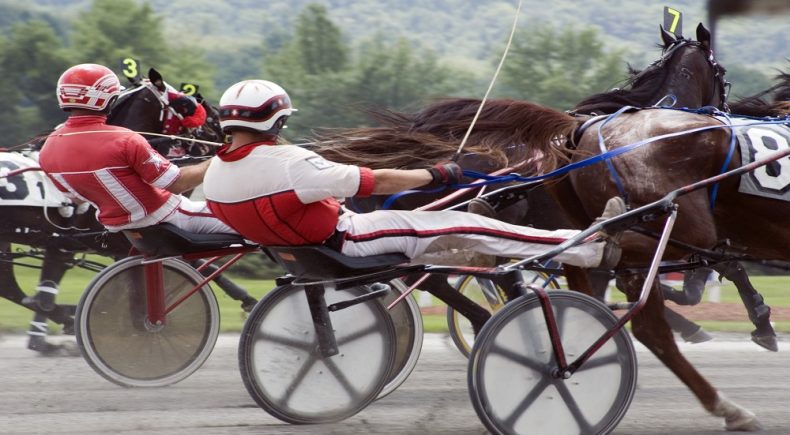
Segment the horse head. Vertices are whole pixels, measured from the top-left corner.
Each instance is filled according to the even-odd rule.
[[[648,107],[654,105],[695,108],[705,106],[712,106],[725,110],[729,83],[723,78],[726,71],[714,58],[710,43],[710,32],[700,23],[697,28],[697,40],[677,37],[660,26],[662,55],[642,71],[631,69],[631,76],[624,87],[591,96],[578,103],[573,110],[574,113],[593,114],[612,113],[624,106]]]
[[[149,77],[136,82],[135,86],[124,90],[119,97],[108,116],[108,124],[126,127],[134,131],[160,133],[162,129],[167,101],[165,84],[159,72],[152,68],[149,71]]]

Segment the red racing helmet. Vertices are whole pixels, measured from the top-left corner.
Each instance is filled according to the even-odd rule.
[[[67,69],[60,77],[57,84],[57,96],[60,108],[65,109],[82,109],[102,111],[109,107],[110,103],[120,94],[121,86],[118,77],[107,67],[96,64],[80,64]]]

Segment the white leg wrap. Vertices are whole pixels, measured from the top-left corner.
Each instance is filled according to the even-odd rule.
[[[56,295],[57,295],[59,291],[58,288],[49,286],[43,286],[41,285],[36,287],[36,291],[41,292],[50,293]]]
[[[731,401],[723,393],[718,392],[717,402],[712,412],[714,415],[725,418],[725,429],[732,431],[758,431],[762,429],[761,425],[756,418],[755,414]]]

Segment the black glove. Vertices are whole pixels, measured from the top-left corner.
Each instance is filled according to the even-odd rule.
[[[463,176],[462,168],[457,164],[453,162],[442,162],[444,163],[439,163],[428,169],[428,170],[432,177],[432,182],[429,184],[433,186],[459,184]]]
[[[197,103],[194,98],[187,96],[182,96],[170,102],[170,106],[178,113],[183,116],[191,116],[195,114]]]

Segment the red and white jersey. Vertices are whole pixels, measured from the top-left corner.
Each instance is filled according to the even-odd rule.
[[[160,222],[172,213],[179,205],[180,197],[166,190],[180,175],[179,169],[156,152],[142,136],[122,127],[107,125],[105,116],[88,116],[70,116],[64,126],[52,133],[45,143],[40,153],[39,164],[58,188],[69,196],[92,203],[96,208],[98,220],[111,231],[149,226]]]
[[[165,108],[165,118],[163,122],[163,134],[178,135],[184,132],[183,130],[189,128],[196,128],[201,126],[206,122],[207,116],[206,110],[201,104],[197,104],[195,108],[195,114],[188,116],[184,116],[180,120],[169,108]],[[167,96],[169,102],[181,97],[185,95],[178,92],[168,91]]]
[[[274,145],[270,143],[253,143],[229,152],[227,146],[221,149],[212,161],[204,179],[204,193],[212,213],[247,239],[265,245],[300,245],[321,243],[334,233],[338,219],[340,206],[335,197],[367,196],[372,193],[375,181],[372,169],[338,164],[325,160],[314,152],[292,145]]]

